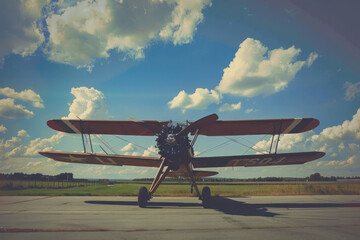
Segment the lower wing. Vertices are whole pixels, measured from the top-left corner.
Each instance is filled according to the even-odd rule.
[[[81,153],[75,152],[48,151],[44,151],[39,153],[44,156],[58,161],[73,163],[83,163],[90,164],[113,165],[120,166],[125,165],[130,166],[151,167],[159,167],[162,161],[158,158],[153,157],[131,156],[112,155],[102,154]]]
[[[301,152],[299,153],[289,153],[275,154],[253,155],[232,156],[214,157],[209,157],[193,158],[192,161],[194,168],[222,167],[245,166],[245,167],[264,166],[284,165],[301,164],[315,160],[321,158],[326,154],[323,152]]]

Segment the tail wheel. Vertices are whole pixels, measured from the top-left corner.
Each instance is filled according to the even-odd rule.
[[[148,191],[146,187],[141,187],[138,194],[138,203],[139,207],[144,208],[146,207],[147,203],[147,202],[149,199],[149,195]]]
[[[211,197],[211,192],[209,187],[204,187],[202,191],[202,198],[203,206],[204,208],[208,208],[210,203]]]

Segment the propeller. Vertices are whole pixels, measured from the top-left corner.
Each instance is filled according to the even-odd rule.
[[[218,115],[216,114],[211,114],[196,121],[192,123],[188,126],[182,130],[178,133],[177,132],[177,136],[182,136],[186,135],[190,132],[194,131],[201,128],[203,126],[209,125],[210,124],[218,120]]]

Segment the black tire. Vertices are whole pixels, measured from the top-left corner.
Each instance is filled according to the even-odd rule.
[[[149,195],[148,191],[146,187],[141,187],[138,194],[138,204],[140,208],[145,208],[147,204],[148,198],[149,200]]]
[[[210,188],[206,186],[206,187],[203,188],[202,193],[202,200],[203,206],[204,208],[208,208],[210,206],[211,196],[211,192]]]

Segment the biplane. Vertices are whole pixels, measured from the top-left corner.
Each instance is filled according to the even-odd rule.
[[[66,119],[48,120],[47,125],[52,129],[66,133],[81,134],[84,149],[84,153],[76,152],[46,151],[38,152],[44,156],[59,161],[72,163],[95,164],[122,166],[134,166],[159,168],[149,190],[145,187],[141,187],[138,194],[138,204],[141,208],[146,206],[165,177],[184,177],[190,179],[191,189],[195,189],[197,195],[205,208],[211,200],[211,192],[209,187],[203,187],[201,194],[196,183],[196,178],[212,176],[219,173],[214,171],[203,171],[198,169],[206,168],[243,166],[247,167],[301,164],[318,159],[324,156],[325,152],[277,153],[280,134],[293,134],[309,131],[318,126],[319,120],[312,118],[278,119],[256,120],[218,120],[216,113],[192,122],[188,122],[182,125],[174,124],[170,121],[157,121],[123,120],[119,121],[107,120],[96,120]],[[199,135],[210,136],[262,135],[272,135],[270,150],[264,154],[208,157],[194,157],[194,143]],[[93,153],[90,134],[132,135],[141,136],[156,136],[156,145],[160,157],[137,156],[128,156],[112,154],[105,154]],[[91,147],[91,152],[87,152],[85,147],[84,138],[88,139]]]

